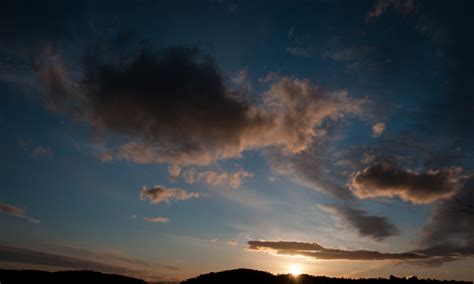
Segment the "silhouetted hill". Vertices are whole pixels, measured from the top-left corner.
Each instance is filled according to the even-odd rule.
[[[68,271],[50,272],[34,270],[4,270],[0,269],[0,284],[17,284],[15,283],[23,284],[49,284],[53,283],[64,284],[83,284],[87,283],[108,284],[145,284],[146,282],[142,280],[126,276],[111,274],[107,274],[91,271]]]
[[[248,269],[235,269],[237,270],[232,270],[206,274],[183,281],[181,284],[243,284],[247,283],[258,284],[472,284],[472,282],[458,281],[443,281],[428,279],[419,279],[415,277],[408,278],[398,278],[392,275],[389,279],[383,278],[359,279],[337,278],[333,278],[321,276],[313,276],[305,274],[299,275],[296,277],[288,274],[280,275],[275,275],[265,272]]]

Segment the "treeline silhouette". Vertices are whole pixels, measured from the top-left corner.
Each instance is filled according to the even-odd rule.
[[[237,270],[232,270],[206,274],[195,277],[181,282],[181,284],[243,284],[247,283],[264,284],[472,284],[472,282],[462,281],[444,281],[429,279],[419,279],[415,277],[405,278],[399,278],[392,275],[389,279],[383,278],[358,279],[342,278],[334,278],[322,276],[314,276],[303,274],[296,276],[288,274],[276,275],[266,272],[247,269],[235,269]]]
[[[46,284],[84,284],[88,283],[107,284],[145,284],[146,282],[140,279],[114,274],[107,274],[91,271],[64,271],[52,272],[33,270],[6,270],[0,269],[0,283],[3,284]]]
[[[431,279],[419,279],[415,277],[405,278],[398,278],[392,275],[389,279],[383,278],[357,279],[343,278],[334,278],[322,276],[313,276],[305,274],[294,276],[287,274],[276,275],[266,272],[248,269],[236,269],[227,271],[208,273],[181,282],[181,284],[287,284],[473,284],[473,282],[463,281],[443,281]],[[34,270],[6,270],[0,269],[0,284],[14,284],[18,283],[25,284],[35,283],[48,284],[83,284],[87,283],[110,284],[145,284],[145,280],[120,275],[103,273],[91,271],[68,271],[50,272]],[[166,283],[164,282],[154,282],[157,283]]]

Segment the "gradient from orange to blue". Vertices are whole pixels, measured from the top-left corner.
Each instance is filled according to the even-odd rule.
[[[473,1],[374,0],[370,1],[248,1],[226,0],[186,1],[33,1],[19,0],[0,3],[0,122],[1,144],[0,175],[0,268],[57,270],[86,269],[129,275],[152,281],[176,281],[207,272],[243,267],[282,273],[356,277],[416,276],[423,278],[473,280],[474,235],[473,123],[474,42],[471,37]]]

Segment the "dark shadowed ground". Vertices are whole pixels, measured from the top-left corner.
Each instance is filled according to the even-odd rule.
[[[254,283],[277,284],[472,284],[472,282],[462,281],[443,281],[431,279],[419,279],[415,277],[405,278],[398,278],[392,275],[389,279],[383,278],[361,279],[337,278],[333,278],[322,276],[313,276],[305,274],[295,276],[288,274],[276,275],[266,272],[247,269],[238,269],[205,274],[181,282],[181,284],[235,284]],[[59,283],[63,284],[72,283],[72,284],[79,283],[124,284],[141,284],[148,283],[143,280],[125,276],[113,274],[107,274],[91,271],[68,271],[50,272],[34,270],[0,270],[0,283],[5,284],[22,283],[20,284],[37,283]],[[169,282],[153,282],[153,284],[163,284]]]

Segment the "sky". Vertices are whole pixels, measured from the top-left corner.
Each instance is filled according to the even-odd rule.
[[[412,276],[474,281],[474,171],[473,90],[474,74],[472,1],[361,0],[263,1],[205,0],[199,1],[123,0],[109,1],[35,1],[19,0],[2,2],[0,12],[0,122],[1,144],[0,175],[0,268],[49,270],[84,269],[129,275],[152,281],[177,281],[208,272],[245,267],[279,274],[297,270],[307,274],[346,277]]]

